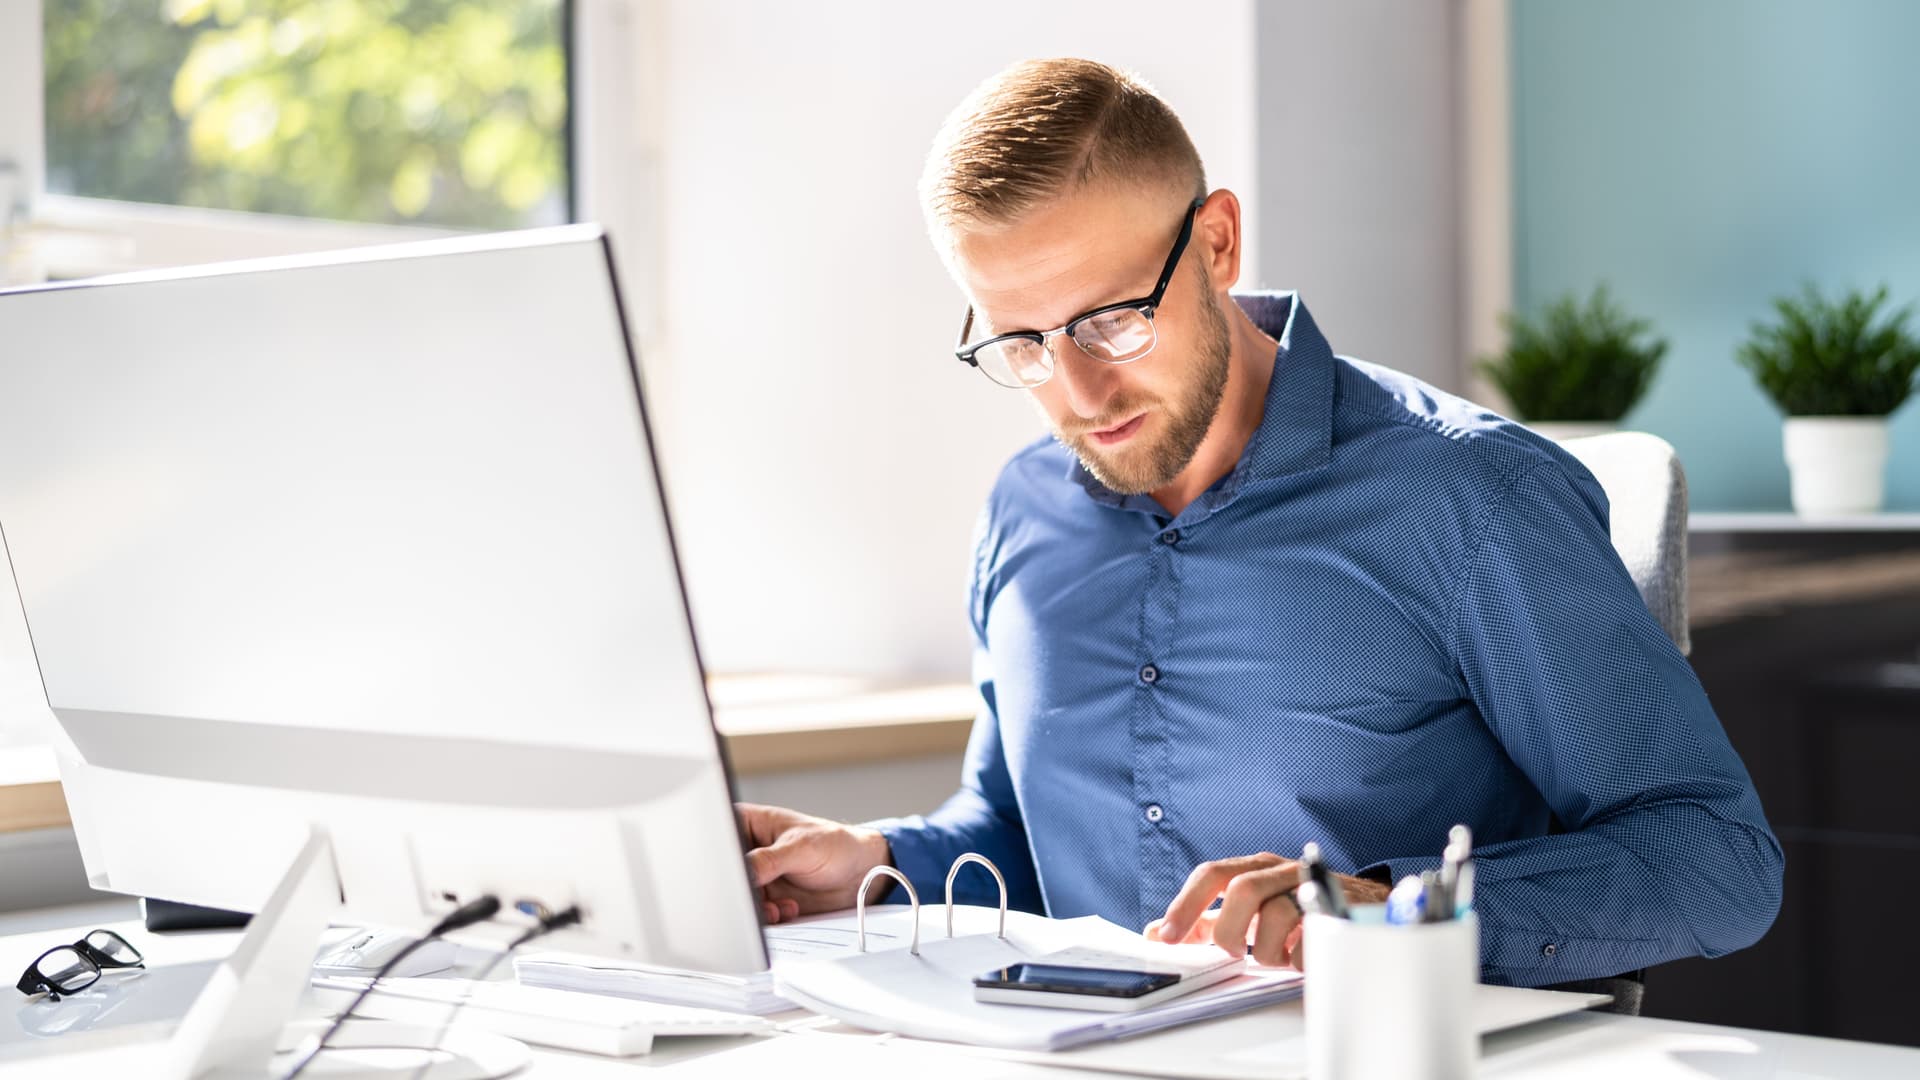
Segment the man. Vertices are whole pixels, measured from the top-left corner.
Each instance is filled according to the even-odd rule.
[[[1268,963],[1298,962],[1297,853],[1316,840],[1350,901],[1379,901],[1399,877],[1436,867],[1451,824],[1474,830],[1484,979],[1533,986],[1612,976],[1682,956],[1715,956],[1755,942],[1778,910],[1783,862],[1751,784],[1688,665],[1647,610],[1609,543],[1606,500],[1593,478],[1561,449],[1506,420],[1394,371],[1335,356],[1297,295],[1233,296],[1244,241],[1236,196],[1206,188],[1199,158],[1176,116],[1138,81],[1097,63],[1062,60],[1021,64],[984,83],[949,119],[930,156],[921,191],[935,245],[970,301],[959,356],[996,381],[1026,391],[1053,430],[1006,465],[978,526],[970,601],[981,702],[960,791],[932,814],[851,827],[768,806],[740,808],[768,919],[850,906],[865,870],[890,862],[935,896],[955,855],[981,851],[1005,872],[1015,905],[1063,917],[1096,913],[1170,941],[1210,940]],[[980,873],[962,878],[967,900],[995,902]]]

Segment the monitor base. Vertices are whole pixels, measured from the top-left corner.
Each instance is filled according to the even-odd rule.
[[[235,953],[224,960],[163,1049],[164,1066],[150,1074],[164,1080],[278,1080],[308,1055],[331,1021],[293,1021],[311,979],[315,948],[341,898],[331,843],[324,830],[314,828],[262,910],[252,917]],[[365,1020],[345,1023],[303,1075],[314,1080],[391,1080],[418,1075],[425,1080],[476,1080],[507,1075],[526,1067],[530,1052],[518,1041],[456,1025],[444,1027]]]

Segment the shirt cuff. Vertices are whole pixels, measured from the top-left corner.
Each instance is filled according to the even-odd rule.
[[[1540,929],[1491,925],[1482,917],[1479,924],[1481,981],[1493,984],[1526,987],[1550,986],[1576,979],[1604,978],[1631,971],[1645,961],[1636,963],[1635,956],[1618,941],[1578,938]],[[1441,867],[1441,860],[1429,856],[1385,860],[1360,870],[1353,876],[1392,882]]]
[[[913,815],[865,822],[865,827],[876,829],[888,840],[893,866],[914,883],[915,889],[924,891],[926,882],[937,878],[943,871],[936,867],[937,857],[928,850],[930,846],[924,816]],[[896,881],[890,877],[885,879],[887,886],[875,901],[884,904],[905,904],[910,901]]]

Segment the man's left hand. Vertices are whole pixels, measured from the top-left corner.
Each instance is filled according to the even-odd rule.
[[[1301,881],[1301,863],[1269,853],[1260,854],[1212,861],[1197,866],[1162,918],[1149,923],[1143,932],[1148,937],[1171,943],[1212,942],[1236,956],[1248,952],[1262,965],[1300,967],[1301,914],[1291,894]],[[1384,902],[1390,889],[1386,885],[1341,874],[1331,874],[1348,904]],[[1208,910],[1217,898],[1223,901],[1218,909]]]

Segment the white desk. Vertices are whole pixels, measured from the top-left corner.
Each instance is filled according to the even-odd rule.
[[[1581,1013],[1485,1038],[1481,1076],[1521,1078],[1605,1078],[1612,1080],[1718,1077],[1920,1077],[1920,1050],[1662,1020]],[[1030,1077],[1098,1079],[1099,1071],[994,1059],[960,1048],[907,1043],[830,1026],[768,1038],[662,1040],[653,1055],[624,1060],[538,1049],[526,1080],[631,1080],[645,1072],[674,1080],[717,1080],[724,1077],[911,1076],[918,1080],[1017,1080]],[[27,1046],[50,1049],[60,1044],[54,1028],[105,1028],[177,1020],[218,961],[235,945],[237,931],[158,936],[126,922],[135,914],[131,902],[117,901],[0,917],[0,974],[8,984],[38,953],[104,924],[121,930],[149,956],[149,971],[136,977],[109,976],[94,990],[56,1003],[15,998],[0,1014],[0,1061],[19,1061]],[[1119,1072],[1153,1062],[1158,1075],[1213,1075],[1224,1061],[1245,1076],[1283,1077],[1297,1070],[1301,1013],[1297,1002],[1129,1041],[1055,1055],[1049,1061],[1075,1060]]]

